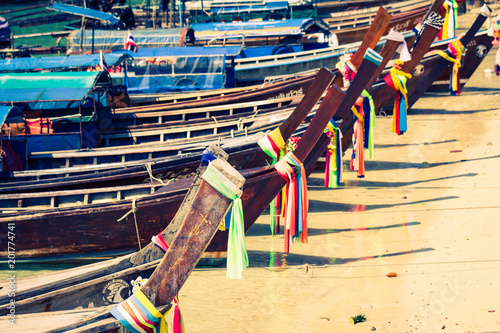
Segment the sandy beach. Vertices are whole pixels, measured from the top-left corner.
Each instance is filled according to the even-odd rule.
[[[500,198],[500,132],[500,77],[493,75],[494,48],[470,80],[460,96],[451,96],[447,93],[427,93],[410,111],[407,133],[400,137],[391,132],[391,117],[376,117],[375,158],[366,162],[366,177],[362,179],[346,169],[344,186],[334,189],[324,189],[322,171],[315,172],[308,181],[310,203],[309,226],[309,244],[292,246],[289,254],[283,254],[283,236],[270,237],[269,215],[263,215],[247,234],[246,243],[250,258],[250,267],[245,272],[242,280],[226,280],[224,268],[194,270],[180,294],[181,309],[188,332],[419,332],[500,332]],[[475,8],[471,13],[458,17],[461,27],[467,28],[479,10]],[[361,314],[366,315],[366,322],[351,325],[349,318]],[[389,272],[396,272],[398,277],[386,277]],[[343,157],[346,165],[350,151]]]

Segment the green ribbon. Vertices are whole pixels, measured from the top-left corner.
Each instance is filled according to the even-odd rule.
[[[211,163],[210,163],[202,178],[218,191],[231,200],[233,200],[231,214],[231,218],[228,238],[227,261],[227,278],[236,279],[242,279],[242,272],[248,267],[249,263],[248,256],[245,244],[244,235],[245,234],[242,201],[240,197],[242,193],[240,189],[235,187],[231,188],[227,185],[231,182],[225,183],[221,180],[227,178],[219,171],[213,167]]]
[[[370,116],[368,142],[368,155],[369,159],[373,159],[374,143],[374,133],[373,135],[375,124],[375,107],[372,96],[365,90],[363,90],[361,94],[363,96],[367,98],[368,98],[370,106]]]

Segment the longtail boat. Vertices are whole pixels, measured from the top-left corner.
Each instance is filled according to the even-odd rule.
[[[69,307],[61,300],[66,296],[84,288],[88,288],[94,284],[89,280],[95,277],[102,278],[99,283],[122,276],[117,272],[138,265],[143,265],[158,259],[164,255],[150,244],[133,256],[110,262],[108,268],[93,266],[93,274],[87,271],[83,276],[78,274],[74,271],[63,280],[56,279],[56,283],[44,288],[38,285],[23,292],[18,290],[19,301],[17,303],[18,311],[33,312],[63,309]],[[379,66],[382,59],[374,51],[369,51],[358,72],[358,79],[353,82],[345,97],[342,91],[336,86],[331,87],[325,97],[319,109],[302,137],[294,154],[299,161],[304,161],[308,155],[312,153],[312,147],[317,141],[331,117],[340,109],[349,109],[366,85],[366,80],[362,76],[372,76]],[[248,172],[253,173],[255,177],[244,176],[246,180],[242,197],[246,231],[267,207],[274,197],[279,193],[285,182],[273,167],[265,167],[253,170],[243,171],[243,176]],[[178,218],[168,224],[165,230],[161,233],[161,237],[169,244],[179,229]],[[227,231],[218,231],[212,241],[220,245],[220,242],[227,242]],[[400,43],[394,41],[391,46],[393,53]],[[193,183],[194,188],[200,180],[196,177]],[[135,273],[144,273],[136,266]],[[75,281],[83,284],[78,287],[74,286]],[[47,295],[33,296],[41,293],[47,293]],[[61,288],[66,288],[63,294]],[[128,272],[122,271],[125,276]],[[77,298],[83,300],[83,296]],[[56,289],[60,290],[52,293]],[[311,159],[310,163],[314,163]]]

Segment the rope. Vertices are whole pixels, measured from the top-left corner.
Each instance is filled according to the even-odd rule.
[[[119,219],[116,221],[119,222],[126,218],[129,214],[133,213],[134,217],[136,232],[138,241],[139,249],[142,249],[139,233],[136,215],[136,213],[138,209],[136,205],[136,199],[135,197],[132,201],[132,207],[130,211],[129,211]]]
[[[151,164],[149,161],[145,166],[148,173],[150,177],[151,182],[152,184],[154,180],[155,181],[159,182],[163,185],[165,185],[165,184],[161,178],[157,178],[153,176],[152,171]]]

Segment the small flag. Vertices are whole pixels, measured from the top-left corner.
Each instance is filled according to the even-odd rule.
[[[109,72],[109,67],[107,63],[104,58],[102,50],[100,50],[100,65],[101,69],[107,72]]]
[[[128,34],[127,38],[125,42],[125,49],[130,51],[137,52],[138,52],[138,48],[133,37],[129,31]]]

